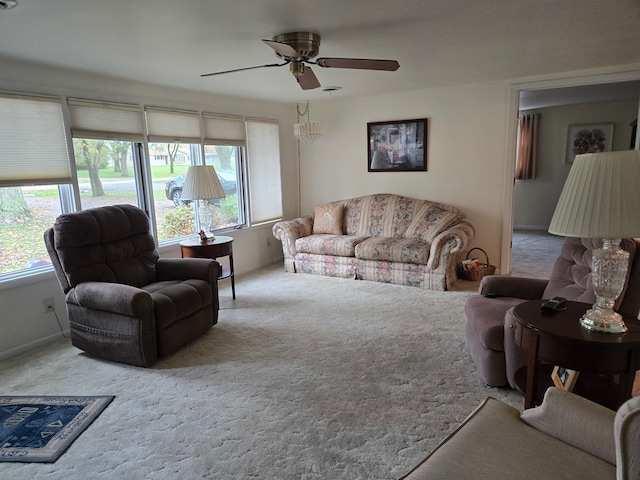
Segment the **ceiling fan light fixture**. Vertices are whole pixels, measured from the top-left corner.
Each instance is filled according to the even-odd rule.
[[[307,100],[305,111],[300,113],[300,107],[296,105],[298,117],[298,123],[294,124],[294,135],[296,139],[310,144],[322,136],[321,127],[321,123],[310,122],[309,103]],[[300,118],[305,116],[307,117],[307,122],[300,122]]]
[[[263,43],[272,48],[278,58],[283,59],[283,63],[260,65],[203,74],[200,76],[205,77],[269,67],[281,67],[289,64],[291,74],[303,90],[309,90],[319,88],[321,84],[312,69],[308,64],[324,68],[339,68],[381,71],[396,71],[399,67],[397,60],[386,60],[355,58],[345,58],[325,57],[319,58],[315,61],[310,60],[319,54],[320,36],[312,32],[291,32],[274,36],[272,39],[262,39]]]
[[[296,77],[302,76],[305,72],[305,67],[304,63],[298,61],[294,61],[289,64],[290,66],[290,73],[291,73]]]

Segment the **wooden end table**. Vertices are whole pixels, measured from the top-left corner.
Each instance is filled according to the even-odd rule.
[[[515,343],[525,351],[527,362],[525,375],[519,375],[520,379],[526,375],[526,382],[521,389],[525,396],[525,409],[535,406],[538,396],[538,387],[545,385],[540,379],[542,362],[582,372],[612,375],[613,381],[607,384],[607,400],[592,396],[587,391],[584,396],[613,409],[617,409],[625,401],[630,398],[636,371],[640,369],[640,320],[631,316],[623,315],[623,319],[628,328],[626,333],[614,334],[591,331],[584,328],[579,324],[579,319],[592,305],[584,303],[567,301],[565,310],[550,312],[541,310],[542,300],[532,300],[515,306],[513,312],[515,319]],[[611,395],[612,388],[617,390]]]
[[[229,260],[229,269],[223,268],[218,278],[220,280],[230,278],[232,290],[232,298],[236,300],[235,287],[233,253],[233,238],[228,236],[215,236],[213,241],[206,243],[201,243],[199,239],[185,240],[180,242],[181,254],[183,258],[207,258],[216,259],[222,257],[228,256]]]

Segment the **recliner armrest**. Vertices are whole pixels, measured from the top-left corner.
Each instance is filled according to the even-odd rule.
[[[589,400],[569,392],[551,386],[546,392],[541,406],[526,410],[521,415],[521,420],[534,428],[577,448],[600,458],[612,464],[616,465],[616,450],[614,436],[614,423],[616,416],[616,412]]]
[[[153,301],[149,293],[141,289],[129,285],[106,282],[84,282],[79,284],[74,288],[70,290],[67,296],[67,302],[71,302],[89,309],[115,313],[128,316],[137,317],[141,317],[153,310]]]
[[[483,277],[481,281],[479,291],[481,295],[489,297],[509,297],[527,300],[541,299],[544,291],[548,283],[547,279],[498,275],[491,275]]]
[[[206,258],[159,258],[156,264],[156,276],[158,281],[173,280],[181,280],[196,279],[203,280],[213,285],[216,282],[221,270],[220,264],[214,260]]]

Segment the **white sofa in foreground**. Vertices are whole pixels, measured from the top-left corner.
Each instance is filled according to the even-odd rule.
[[[639,480],[640,473],[640,397],[631,398],[615,412],[572,393],[552,387],[546,393],[541,406],[523,412],[492,398],[486,400],[449,436],[401,480],[449,480],[456,479],[497,480]]]

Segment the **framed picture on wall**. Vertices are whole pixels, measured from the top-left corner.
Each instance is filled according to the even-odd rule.
[[[606,152],[612,150],[612,142],[614,123],[602,123],[600,124],[572,124],[568,126],[566,163],[572,164],[577,154]]]
[[[423,119],[405,120],[367,123],[368,144],[368,172],[427,171],[427,118]]]

